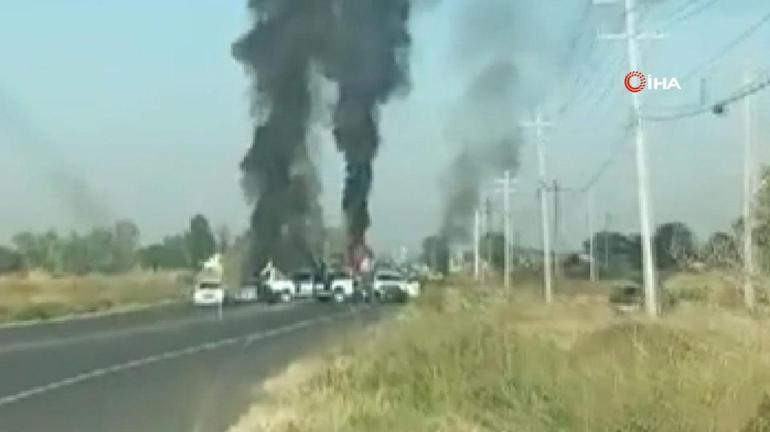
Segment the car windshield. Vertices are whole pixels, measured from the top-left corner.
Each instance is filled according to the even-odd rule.
[[[201,283],[198,285],[198,289],[203,290],[219,289],[223,286],[222,285],[217,283]]]
[[[391,273],[388,273],[384,274],[378,274],[376,277],[377,280],[382,281],[399,281],[404,279],[403,277],[397,274]]]

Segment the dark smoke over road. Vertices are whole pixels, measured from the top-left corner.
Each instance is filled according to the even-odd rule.
[[[379,106],[387,101],[393,92],[407,85],[408,48],[411,42],[407,28],[410,9],[409,0],[342,0],[337,3],[338,10],[334,46],[326,63],[326,72],[331,80],[338,84],[339,98],[334,115],[334,134],[339,150],[344,153],[347,175],[343,195],[343,209],[346,216],[349,240],[349,254],[365,245],[365,234],[370,225],[368,202],[373,176],[372,164],[380,142],[378,122]]]
[[[317,179],[307,151],[306,134],[311,110],[309,84],[311,63],[324,50],[324,42],[318,37],[324,34],[322,29],[331,17],[330,12],[323,3],[315,0],[287,1],[251,0],[249,4],[255,23],[252,29],[233,45],[233,55],[248,68],[254,79],[254,110],[262,119],[255,131],[251,147],[242,162],[243,184],[247,197],[257,202],[251,220],[251,243],[246,270],[250,272],[260,269],[272,258],[280,267],[297,265],[296,258],[307,262],[313,253],[308,242],[308,228],[313,218],[321,217],[312,210],[318,209]]]
[[[338,149],[345,155],[346,175],[342,204],[346,219],[350,250],[364,246],[366,229],[371,225],[368,203],[373,177],[373,163],[380,141],[378,122],[379,107],[397,90],[406,87],[409,40],[407,27],[410,9],[410,0],[252,0],[247,4],[253,15],[254,25],[233,47],[233,55],[247,67],[254,80],[254,103],[259,120],[250,149],[242,163],[245,193],[256,203],[251,222],[252,239],[248,270],[255,271],[272,259],[281,268],[310,262],[320,252],[308,240],[315,237],[309,227],[323,227],[317,198],[320,191],[315,170],[308,155],[307,134],[313,103],[309,87],[314,74],[320,73],[337,86],[338,100],[333,114],[334,134]],[[289,257],[300,257],[302,262],[295,262]]]

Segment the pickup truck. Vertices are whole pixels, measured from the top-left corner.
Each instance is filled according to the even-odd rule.
[[[390,270],[381,270],[374,273],[372,284],[372,289],[375,299],[382,301],[398,301],[403,302],[418,297],[420,292],[420,285],[418,281],[414,279],[408,278],[398,272]]]
[[[320,288],[316,290],[315,295],[319,301],[327,301],[331,300],[337,303],[342,303],[351,299],[356,295],[356,284],[354,280],[350,275],[343,271],[333,271],[328,274],[326,279]]]

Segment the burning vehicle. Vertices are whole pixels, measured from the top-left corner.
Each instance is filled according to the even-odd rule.
[[[360,278],[350,269],[336,269],[328,270],[326,264],[320,264],[314,267],[305,268],[297,271],[288,276],[281,272],[270,262],[259,275],[260,298],[271,302],[288,303],[296,299],[315,299],[319,301],[332,301],[336,303],[341,303],[354,300],[362,297],[361,292],[363,285]]]

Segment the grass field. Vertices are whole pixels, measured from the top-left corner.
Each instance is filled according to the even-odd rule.
[[[230,432],[363,431],[578,431],[593,432],[714,431],[749,432],[770,431],[770,330],[767,319],[743,315],[739,310],[685,301],[655,323],[639,316],[619,316],[608,309],[606,296],[590,294],[561,297],[549,308],[529,296],[503,296],[497,289],[463,288],[432,288],[419,303],[406,308],[400,318],[361,332],[331,352],[296,364],[264,386],[264,396]]]
[[[71,276],[56,278],[43,274],[32,274],[25,276],[10,276],[0,277],[0,321],[22,321],[48,319],[64,315],[94,312],[119,308],[127,308],[155,303],[163,301],[181,299],[189,290],[189,285],[184,283],[180,275],[172,273],[135,273],[112,276]]]

